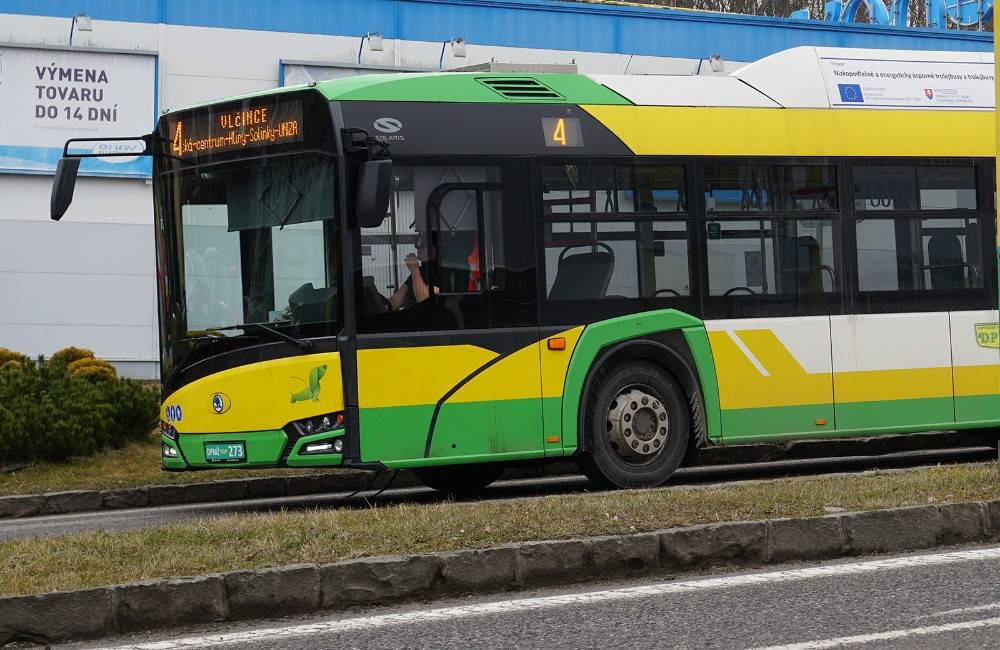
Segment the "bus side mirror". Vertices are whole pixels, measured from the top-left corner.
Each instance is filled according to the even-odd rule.
[[[358,226],[364,228],[370,228],[380,226],[387,215],[391,188],[392,165],[390,160],[365,161],[360,168],[357,182],[356,203],[356,218]]]
[[[81,162],[80,158],[64,158],[59,159],[55,173],[50,204],[50,215],[52,220],[59,221],[66,212],[72,201],[78,172]]]

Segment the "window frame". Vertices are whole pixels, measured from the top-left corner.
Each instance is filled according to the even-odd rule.
[[[850,258],[845,261],[851,280],[849,313],[859,314],[941,312],[946,311],[966,311],[995,308],[997,300],[995,260],[997,252],[987,244],[993,241],[997,218],[996,213],[983,208],[993,204],[992,197],[987,197],[987,187],[993,187],[985,177],[989,167],[988,159],[974,158],[896,157],[858,157],[841,159],[844,170],[846,237],[844,248]],[[905,221],[935,219],[977,219],[980,226],[980,250],[982,287],[958,290],[912,289],[880,291],[861,291],[859,279],[857,226],[860,219],[866,218],[891,221]],[[858,166],[870,167],[913,166],[917,209],[897,210],[855,210],[853,169]],[[937,209],[920,209],[917,167],[953,167],[972,168],[975,185],[977,208]]]
[[[696,233],[698,219],[691,200],[698,198],[692,193],[696,186],[693,179],[693,168],[698,158],[691,156],[652,156],[610,157],[581,155],[569,156],[535,157],[532,161],[532,191],[535,208],[536,268],[539,321],[543,326],[576,325],[636,312],[671,308],[695,315],[701,312],[700,259]],[[546,226],[557,223],[591,223],[593,228],[599,223],[630,223],[635,225],[635,230],[626,234],[633,235],[628,241],[639,241],[640,226],[648,224],[655,229],[655,222],[684,222],[686,231],[689,293],[685,296],[606,298],[591,300],[547,300]],[[546,213],[544,202],[544,182],[543,167],[572,165],[610,166],[617,182],[619,167],[656,167],[673,166],[680,167],[684,173],[685,211],[661,212],[637,209],[631,212],[588,212]]]
[[[831,157],[745,156],[704,156],[696,160],[697,212],[701,224],[698,229],[701,239],[699,246],[704,263],[701,268],[701,318],[709,319],[820,316],[843,314],[849,301],[845,264],[843,171],[840,165],[840,159]],[[783,295],[789,298],[792,294],[732,294],[728,296],[709,296],[708,241],[707,226],[708,222],[757,221],[762,220],[781,221],[816,220],[832,220],[834,224],[834,260],[835,280],[832,292],[825,294],[829,307],[822,313],[798,312],[794,313],[772,313],[767,307]],[[728,164],[777,167],[782,166],[825,166],[835,168],[838,209],[808,210],[791,210],[706,212],[705,203],[705,168],[710,165]],[[794,294],[798,303],[803,294]],[[752,307],[756,307],[756,313],[752,313]]]

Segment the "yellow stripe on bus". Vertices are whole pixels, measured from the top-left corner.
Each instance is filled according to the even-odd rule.
[[[738,330],[734,332],[767,373],[762,373],[724,330],[708,332],[718,377],[720,404],[722,410],[832,403],[849,403],[1000,394],[1000,365],[870,370],[829,373],[807,373],[787,348],[771,330]]]
[[[954,368],[954,388],[956,397],[961,397],[1000,394],[1000,365],[993,364],[991,365],[967,366],[958,366]]]
[[[516,351],[500,360],[474,377],[446,401],[450,404],[455,403],[534,398],[538,398],[540,388],[538,374],[539,359],[536,342]]]
[[[496,352],[470,345],[430,346],[358,350],[359,403],[362,408],[434,404],[452,388],[472,372],[497,356]]]
[[[850,403],[948,397],[953,395],[951,367],[893,369],[840,372],[834,373],[834,390],[837,403]]]
[[[820,156],[880,156],[993,157],[995,152],[993,111],[935,111],[913,110],[723,108],[713,107],[602,106],[587,105],[582,107],[612,131],[637,155]],[[944,137],[919,137],[930,133],[948,134]]]
[[[733,409],[832,403],[832,390],[830,374],[810,374],[805,372],[787,349],[770,330],[744,330],[735,332],[769,374],[762,374],[732,339],[727,331],[708,331],[709,339],[716,365],[721,409]]]

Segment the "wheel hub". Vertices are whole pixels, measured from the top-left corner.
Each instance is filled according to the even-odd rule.
[[[647,462],[653,459],[663,451],[669,432],[669,417],[662,400],[653,389],[643,385],[634,385],[623,388],[611,402],[607,414],[607,431],[608,439],[616,453],[624,460],[631,462]]]

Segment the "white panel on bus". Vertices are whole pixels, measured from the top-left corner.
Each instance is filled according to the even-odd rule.
[[[833,342],[833,366],[836,373],[891,370],[917,370],[935,368],[950,368],[952,363],[948,312],[934,313],[916,313],[874,314],[830,317]]]
[[[727,77],[693,76],[589,75],[593,80],[609,88],[637,105],[664,106],[706,106],[780,108],[778,104],[738,79]]]
[[[811,47],[798,47],[773,54],[738,70],[730,76],[743,81],[787,108],[879,108],[947,110],[961,109],[990,110],[994,107],[993,57],[990,53]]]
[[[822,108],[829,108],[829,100],[814,47],[797,47],[779,52],[743,67],[735,72],[731,76],[742,81],[772,99],[783,107]]]

